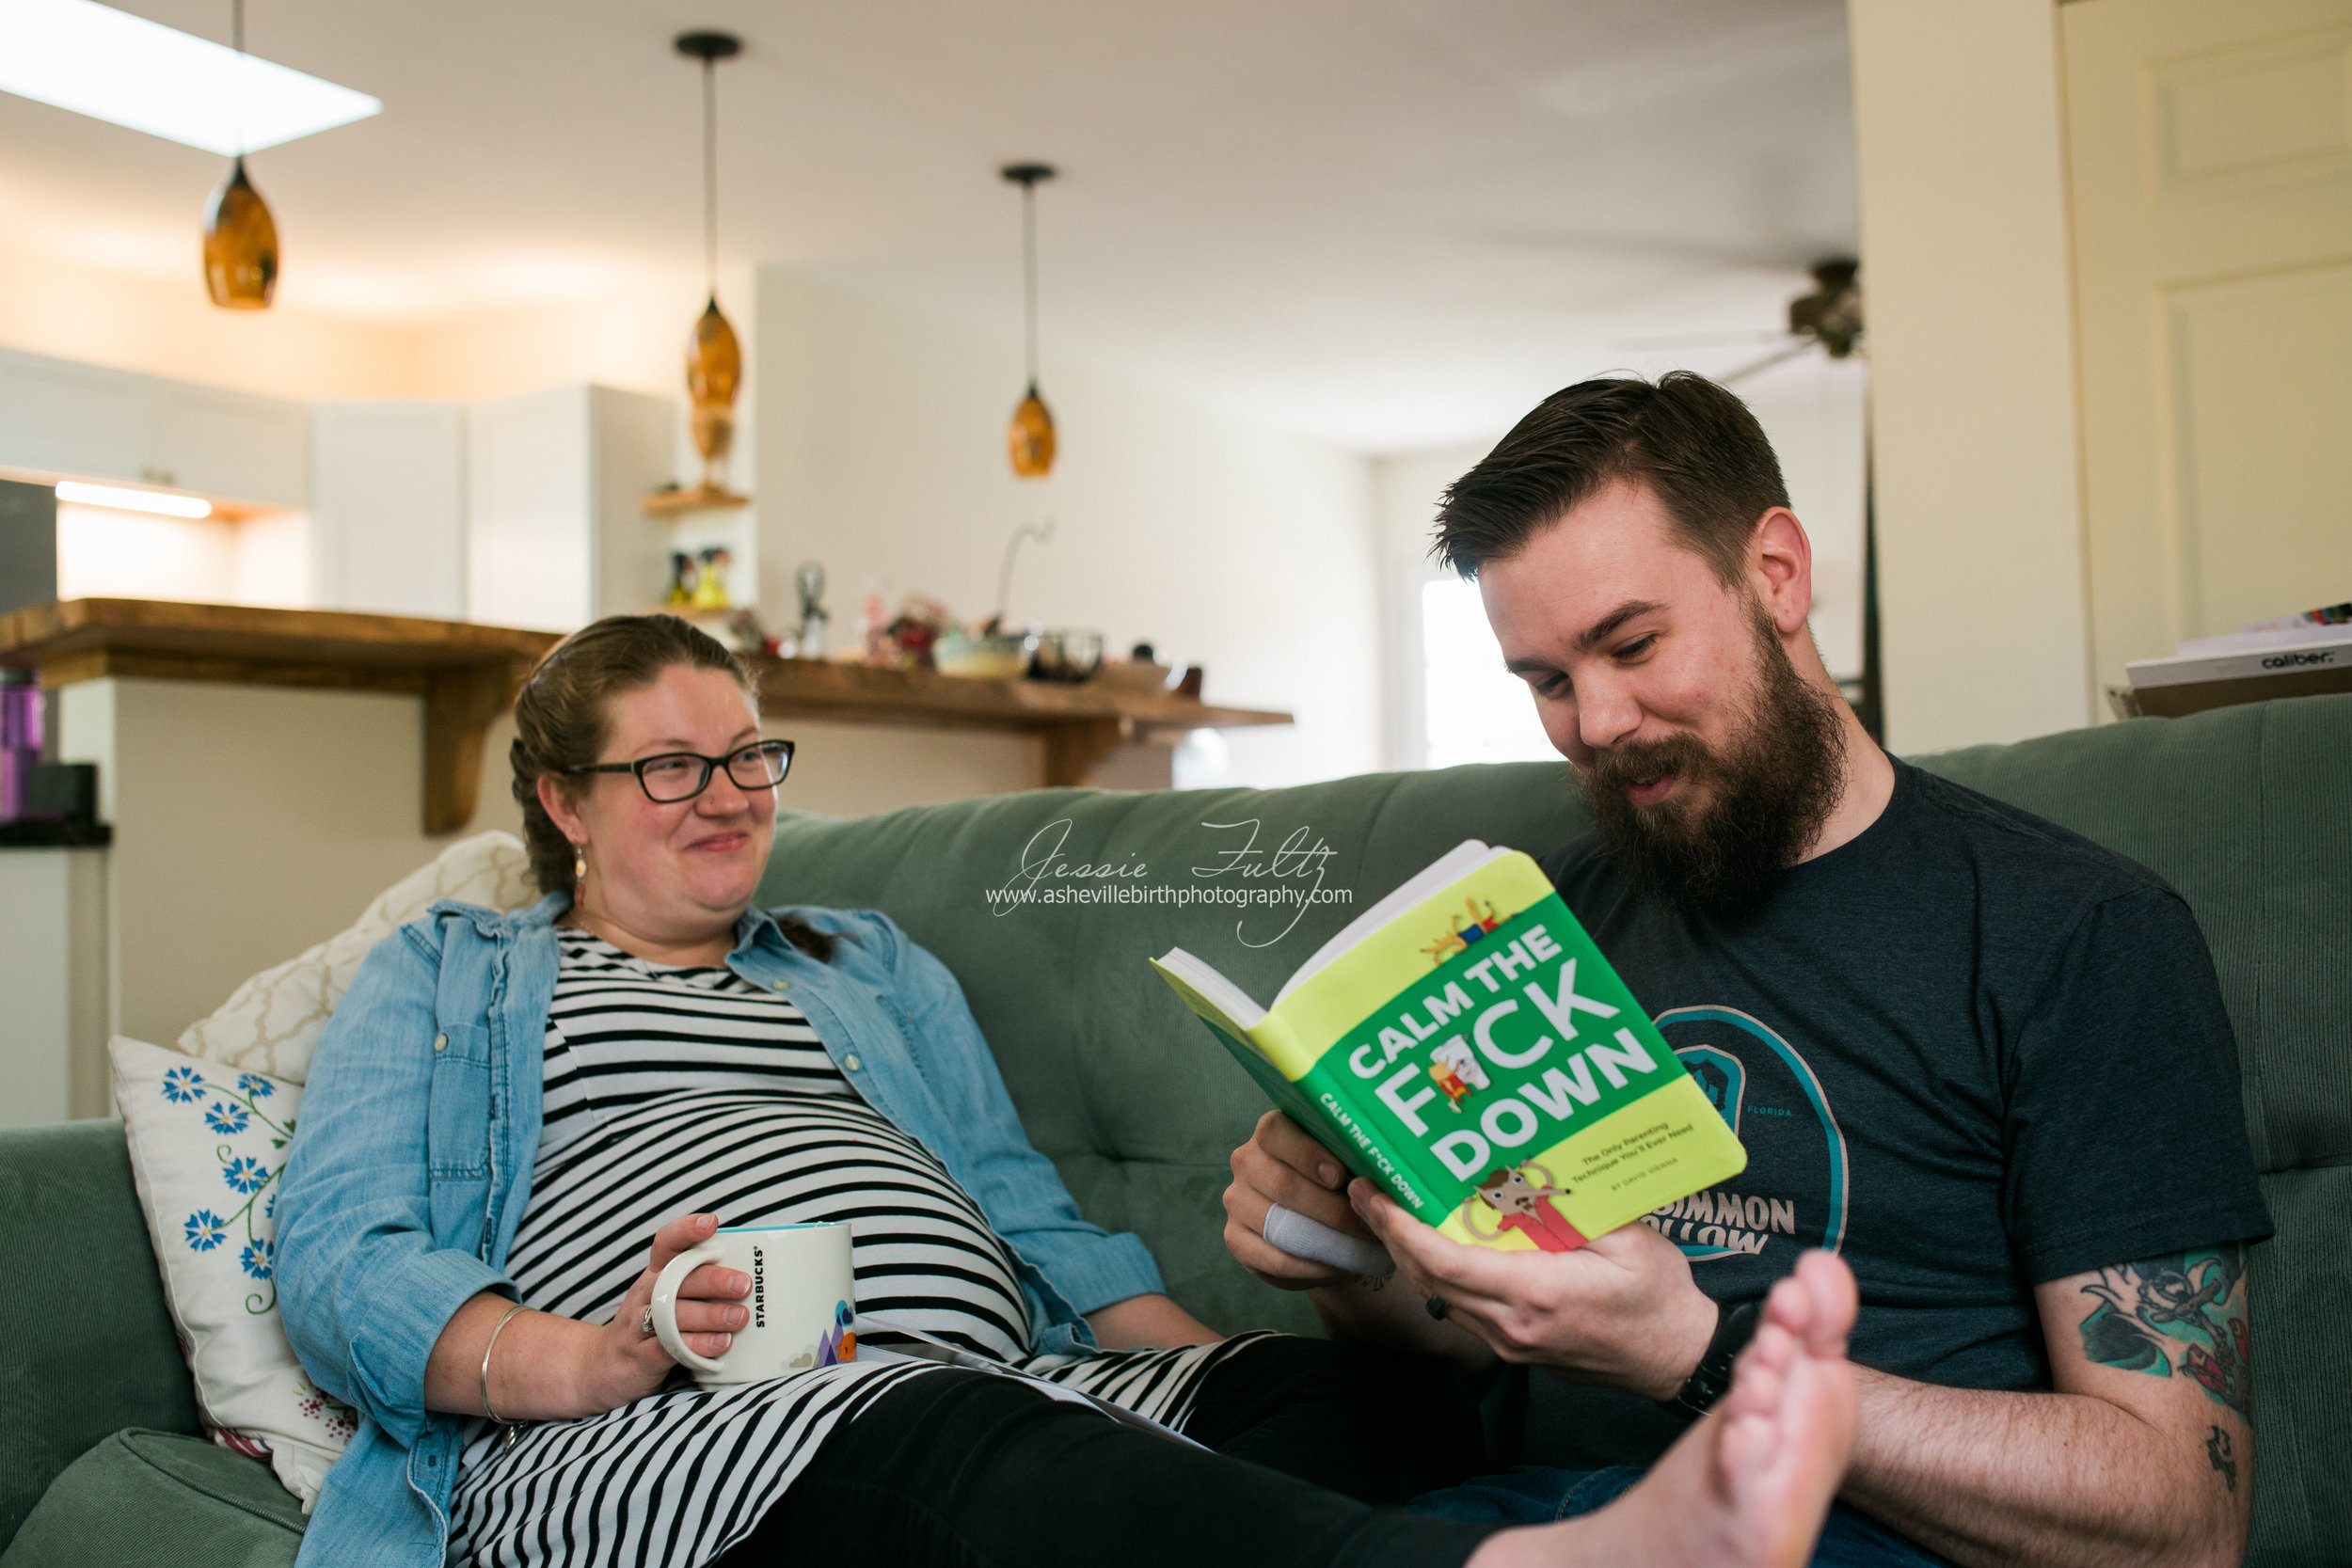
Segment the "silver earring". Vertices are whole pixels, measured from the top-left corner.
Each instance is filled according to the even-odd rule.
[[[584,845],[576,845],[573,867],[576,887],[584,882],[588,871]]]

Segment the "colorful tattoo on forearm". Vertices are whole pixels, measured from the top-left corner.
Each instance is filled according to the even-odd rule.
[[[2176,1369],[2197,1382],[2211,1399],[2250,1420],[2251,1371],[2244,1246],[2235,1243],[2103,1269],[2082,1291],[2100,1302],[2079,1326],[2085,1353],[2093,1362],[2159,1377],[2170,1377]]]

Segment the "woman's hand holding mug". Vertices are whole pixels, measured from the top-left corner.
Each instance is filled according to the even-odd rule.
[[[644,1328],[657,1279],[674,1259],[711,1239],[717,1230],[717,1216],[701,1212],[681,1217],[662,1227],[654,1236],[648,1266],[624,1295],[612,1322],[598,1329],[581,1380],[594,1409],[609,1410],[656,1391],[677,1365],[658,1337]],[[748,1323],[748,1308],[742,1305],[752,1282],[741,1271],[707,1263],[688,1274],[676,1291],[675,1320],[685,1348],[712,1359],[723,1355],[733,1343],[733,1332]]]

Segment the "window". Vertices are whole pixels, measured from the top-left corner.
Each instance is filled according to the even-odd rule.
[[[1537,720],[1533,694],[1523,681],[1504,671],[1501,650],[1488,626],[1476,585],[1450,577],[1423,584],[1421,609],[1425,761],[1431,768],[1475,763],[1561,760]]]

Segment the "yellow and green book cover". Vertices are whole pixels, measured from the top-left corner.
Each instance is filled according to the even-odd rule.
[[[1178,948],[1153,965],[1281,1108],[1357,1173],[1378,1183],[1406,1211],[1458,1241],[1506,1249],[1565,1251],[1741,1171],[1746,1151],[1528,855],[1467,841],[1351,923],[1292,976],[1271,1007],[1262,1007],[1209,965]]]

